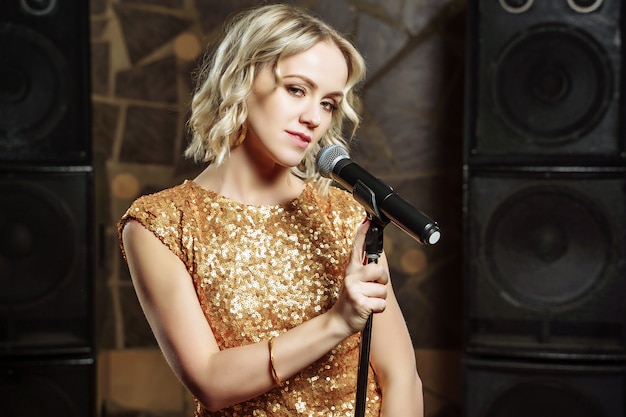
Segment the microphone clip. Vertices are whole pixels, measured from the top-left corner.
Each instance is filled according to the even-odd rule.
[[[382,227],[386,226],[390,221],[382,212],[379,208],[375,193],[363,182],[359,178],[356,182],[353,188],[352,193],[355,200],[361,204],[366,210],[372,219],[375,219]]]
[[[383,246],[383,232],[384,228],[390,221],[380,210],[377,203],[376,194],[364,183],[360,180],[357,180],[353,188],[353,197],[366,209],[369,218],[372,223],[366,237],[365,248],[366,256],[369,262],[376,262],[382,252]]]

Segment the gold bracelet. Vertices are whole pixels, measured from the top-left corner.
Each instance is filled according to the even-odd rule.
[[[273,352],[273,346],[274,336],[269,339],[268,345],[269,349],[270,363],[271,371],[275,384],[280,387],[284,384],[283,383],[278,376],[275,367]]]

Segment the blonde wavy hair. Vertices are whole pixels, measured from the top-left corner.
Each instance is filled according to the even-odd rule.
[[[299,166],[293,168],[294,174],[306,181],[314,181],[320,191],[325,192],[332,181],[321,177],[316,168],[315,159],[318,152],[322,147],[333,144],[349,145],[343,134],[343,124],[346,119],[352,124],[350,141],[361,123],[357,110],[359,98],[355,90],[365,76],[365,64],[362,56],[349,40],[327,24],[302,9],[287,4],[273,4],[246,10],[236,15],[225,24],[223,37],[215,50],[208,51],[196,75],[196,86],[191,105],[191,114],[188,124],[191,134],[191,141],[185,151],[185,156],[199,162],[219,165],[229,156],[231,148],[237,139],[247,116],[246,99],[251,91],[257,70],[269,64],[279,81],[278,64],[282,59],[307,50],[321,41],[330,41],[338,47],[344,56],[348,67],[348,78],[344,91],[344,99],[333,113],[330,127],[315,147],[309,151]]]

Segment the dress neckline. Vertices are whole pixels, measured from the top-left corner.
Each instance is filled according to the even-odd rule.
[[[213,199],[222,201],[231,205],[248,208],[276,208],[288,206],[293,204],[305,197],[311,190],[311,186],[310,182],[305,182],[305,185],[301,193],[294,198],[279,203],[271,204],[248,204],[231,198],[218,193],[212,190],[205,188],[191,179],[186,179],[182,185],[187,185],[200,192],[209,196]]]

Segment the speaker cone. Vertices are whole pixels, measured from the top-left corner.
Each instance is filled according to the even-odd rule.
[[[613,89],[613,81],[610,61],[601,46],[583,31],[566,25],[555,25],[534,26],[515,38],[505,47],[496,64],[493,90],[497,110],[508,124],[530,142],[543,145],[555,145],[575,140],[595,126],[606,112]]]
[[[95,360],[90,357],[80,357],[69,359],[61,359],[50,357],[13,358],[7,357],[0,360],[0,416],[5,417],[84,417],[97,415],[94,405],[95,382]]]
[[[484,413],[484,417],[517,417],[540,416],[563,417],[602,417],[603,413],[599,411],[596,405],[581,392],[558,381],[537,380],[532,382],[520,383],[515,385],[504,392],[488,407],[488,411]]]
[[[49,192],[29,183],[0,183],[0,195],[4,198],[0,210],[0,310],[26,307],[52,295],[72,276],[76,261],[76,228],[64,204]]]
[[[516,305],[535,310],[553,310],[566,308],[587,296],[593,289],[598,287],[608,263],[612,246],[611,234],[605,217],[592,202],[579,192],[558,186],[543,185],[527,187],[514,193],[504,200],[491,217],[485,232],[485,259],[489,266],[491,280],[498,289]]]
[[[28,146],[44,138],[57,126],[68,106],[64,79],[66,75],[65,62],[60,53],[50,41],[35,31],[25,27],[9,23],[0,24],[0,83],[0,146],[8,149]]]
[[[79,417],[79,414],[70,396],[50,381],[39,377],[10,376],[0,379],[0,402],[2,405],[2,416],[13,417],[53,416],[64,417]]]

